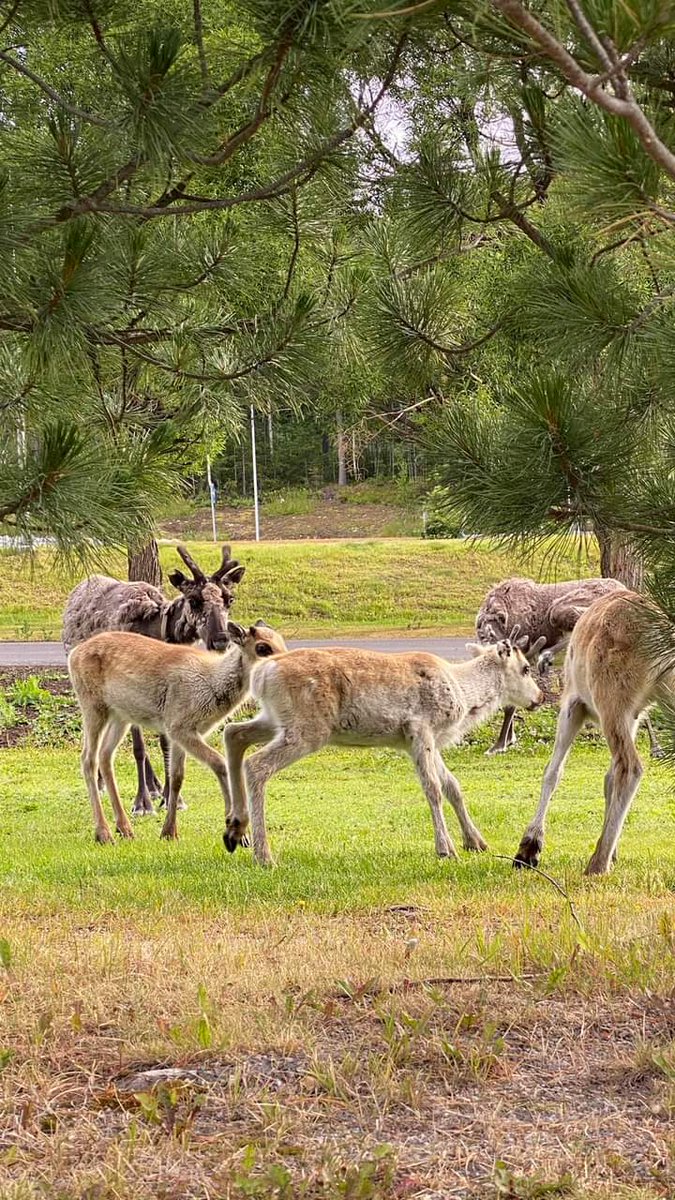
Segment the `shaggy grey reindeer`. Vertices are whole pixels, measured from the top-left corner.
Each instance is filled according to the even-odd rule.
[[[99,633],[112,631],[131,632],[173,644],[189,645],[201,639],[209,650],[225,651],[231,640],[228,630],[229,613],[234,599],[234,587],[243,577],[246,568],[230,557],[230,545],[222,546],[222,564],[210,575],[206,575],[182,544],[176,550],[192,574],[192,580],[179,570],[169,573],[169,580],[181,594],[170,602],[157,587],[143,581],[125,582],[103,575],[92,575],[74,588],[67,601],[63,624],[63,640],[67,650]],[[132,727],[133,750],[138,774],[138,790],[133,802],[132,815],[142,815],[154,812],[152,798],[161,796],[160,807],[168,799],[169,779],[169,745],[164,733],[160,734],[165,776],[164,790],[152,769],[140,728]]]
[[[504,637],[507,630],[519,624],[521,635],[519,645],[532,661],[538,656],[540,669],[545,672],[550,666],[555,655],[567,646],[571,633],[580,617],[593,602],[603,596],[628,589],[616,579],[598,578],[542,584],[528,578],[513,577],[496,584],[488,593],[476,617],[476,633],[479,643],[486,645],[492,644]],[[503,753],[516,743],[514,728],[514,707],[505,708],[501,731],[487,754]],[[649,736],[652,756],[659,757],[662,753],[648,717],[644,723]]]

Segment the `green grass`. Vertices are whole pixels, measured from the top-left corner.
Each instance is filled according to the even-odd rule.
[[[273,494],[262,503],[261,510],[262,516],[277,516],[308,515],[317,509],[319,502],[317,495],[305,488],[295,487],[281,490]]]
[[[403,633],[434,632],[449,635],[471,633],[475,614],[487,590],[495,581],[520,571],[542,579],[562,579],[598,574],[598,557],[593,543],[581,549],[573,543],[553,560],[549,551],[520,562],[483,541],[429,541],[402,539],[376,539],[334,542],[238,543],[233,551],[246,564],[247,573],[238,592],[235,614],[239,619],[263,617],[290,637],[367,635],[394,629]],[[57,639],[66,597],[79,576],[59,569],[49,552],[38,552],[32,561],[25,556],[0,551],[0,639]],[[190,542],[190,550],[206,568],[216,567],[220,555],[211,543]],[[126,567],[121,556],[110,555],[102,568],[123,578]],[[166,571],[178,563],[173,543],[161,545],[161,560]]]
[[[0,814],[0,885],[5,912],[27,903],[33,912],[57,910],[175,911],[185,904],[210,912],[268,907],[292,909],[298,903],[331,913],[396,903],[438,903],[451,894],[453,904],[486,901],[502,906],[561,903],[546,880],[513,872],[508,864],[489,856],[461,854],[461,863],[438,862],[434,857],[430,815],[408,759],[390,750],[327,751],[299,763],[275,779],[269,787],[268,816],[270,839],[279,867],[270,873],[255,867],[249,851],[227,856],[221,844],[223,817],[214,779],[191,761],[186,788],[191,807],[180,818],[181,839],[176,846],[158,841],[158,818],[137,822],[135,841],[106,849],[95,846],[75,747],[37,753],[31,748],[6,752]],[[650,767],[622,840],[620,866],[601,885],[582,883],[581,873],[600,829],[606,750],[587,740],[575,752],[553,807],[544,867],[602,908],[607,899],[667,895],[675,886],[675,839],[663,837],[663,826],[675,816],[663,766]],[[519,750],[489,762],[484,758],[487,730],[477,745],[455,750],[450,757],[465,790],[471,812],[495,853],[512,854],[532,813],[547,751],[539,741],[541,725]],[[128,751],[119,754],[123,796],[134,791],[133,765]],[[459,845],[452,812],[447,824]]]

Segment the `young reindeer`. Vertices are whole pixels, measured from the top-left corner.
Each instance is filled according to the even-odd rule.
[[[640,721],[649,705],[659,700],[673,705],[673,672],[664,668],[649,632],[663,617],[642,597],[625,589],[593,602],[576,624],[570,638],[565,667],[565,679],[553,754],[544,774],[539,805],[534,818],[522,838],[513,866],[537,866],[543,846],[545,819],[550,800],[560,780],[572,743],[586,720],[599,724],[611,750],[611,764],[604,783],[605,815],[601,834],[585,874],[606,874],[616,857],[616,848],[625,819],[644,772],[634,743]]]
[[[229,641],[228,619],[236,587],[246,570],[230,557],[230,546],[223,545],[221,565],[209,576],[200,568],[185,546],[177,545],[177,552],[192,574],[191,580],[180,569],[170,572],[169,579],[180,595],[169,601],[159,589],[143,581],[120,581],[112,577],[100,575],[90,576],[75,587],[68,598],[63,621],[63,640],[67,650],[101,632],[114,630],[134,633],[173,644],[191,644],[201,639],[209,650],[224,650]],[[154,774],[140,729],[134,726],[132,730],[133,749],[137,767],[138,786],[132,809],[133,816],[153,813],[152,794],[161,794],[161,786]],[[160,739],[165,768],[164,803],[168,797],[168,745],[162,735]]]
[[[264,786],[275,772],[328,744],[360,746],[387,745],[408,751],[431,809],[437,855],[444,857],[458,857],[444,820],[442,804],[444,794],[457,814],[466,850],[485,850],[486,844],[467,811],[458,782],[442,761],[441,747],[458,743],[467,731],[489,718],[504,703],[533,708],[544,699],[522,652],[513,644],[514,634],[491,648],[473,647],[475,659],[455,664],[429,653],[388,653],[351,649],[297,650],[255,669],[250,690],[263,709],[253,721],[231,724],[224,732],[233,805],[226,824],[225,845],[231,852],[242,842],[248,823],[247,789],[250,806],[254,855],[261,865],[272,865],[264,815]],[[247,762],[244,779],[243,757],[249,745],[269,742]]]
[[[284,639],[262,621],[246,630],[230,621],[229,634],[234,644],[223,654],[192,647],[166,644],[131,633],[103,633],[77,645],[69,654],[68,670],[83,716],[82,770],[92,807],[96,841],[104,843],[114,840],[102,809],[98,781],[99,767],[115,813],[117,832],[126,838],[134,835],[119,796],[113,766],[115,750],[131,724],[164,733],[169,742],[169,795],[161,837],[177,839],[177,807],[183,779],[186,752],[210,767],[218,778],[228,818],[230,804],[226,760],[203,738],[247,698],[252,667],[263,658],[286,652]]]

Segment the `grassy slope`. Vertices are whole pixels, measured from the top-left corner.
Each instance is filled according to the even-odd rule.
[[[540,578],[567,578],[598,573],[597,555],[582,553],[574,545],[553,560],[540,553],[520,564],[485,542],[391,539],[342,542],[238,543],[234,551],[248,568],[239,592],[235,616],[256,618],[261,616],[281,628],[287,636],[332,636],[397,630],[413,632],[470,633],[475,612],[489,587],[497,580],[518,571]],[[23,556],[0,551],[0,639],[58,637],[64,602],[78,576],[57,571],[47,552],[39,552],[30,571]],[[192,543],[190,549],[205,567],[217,565],[218,553],[211,543]],[[177,563],[174,547],[165,543],[160,551],[166,569]],[[123,578],[125,564],[112,556],[105,569]]]

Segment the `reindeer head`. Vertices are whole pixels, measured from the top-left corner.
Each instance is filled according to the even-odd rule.
[[[491,597],[480,609],[476,619],[476,634],[479,642],[483,645],[492,645],[506,636],[509,622],[509,617],[507,611],[499,602],[495,602]]]
[[[192,574],[192,580],[179,570],[171,572],[169,576],[170,581],[181,593],[183,600],[182,612],[177,622],[175,641],[189,641],[200,637],[208,649],[223,651],[231,641],[228,628],[229,612],[234,601],[234,588],[243,576],[246,569],[230,557],[230,549],[228,545],[223,546],[221,566],[208,577],[182,544],[176,550]]]
[[[499,640],[489,645],[476,644],[469,647],[474,655],[491,655],[499,662],[503,675],[503,684],[502,703],[506,706],[523,707],[531,710],[537,707],[544,701],[544,696],[534,677],[530,663],[530,654],[536,654],[540,648],[540,641],[535,642],[530,653],[526,656],[521,647],[523,640],[527,645],[528,637],[518,639],[520,626],[515,626],[508,637]]]

